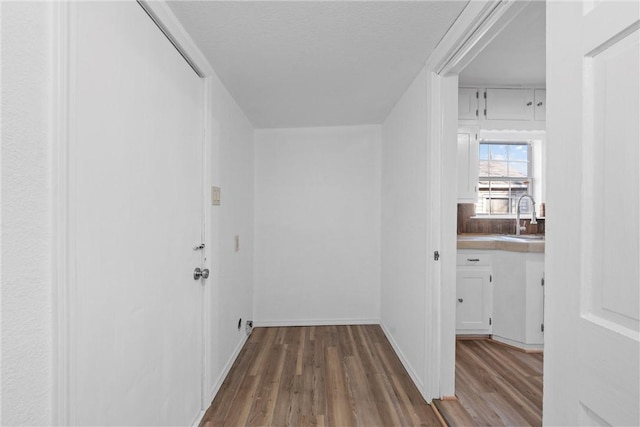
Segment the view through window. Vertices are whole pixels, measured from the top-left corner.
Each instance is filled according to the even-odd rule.
[[[525,194],[532,194],[531,161],[531,145],[526,142],[513,142],[479,141],[479,174],[478,197],[476,205],[476,214],[507,215],[516,215],[516,204],[519,197]],[[530,212],[530,199],[523,199],[521,203],[521,214]]]

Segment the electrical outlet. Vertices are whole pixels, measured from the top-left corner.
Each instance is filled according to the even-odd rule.
[[[235,252],[239,252],[240,248],[240,244],[239,235],[235,235],[234,240],[234,244]]]
[[[239,332],[241,330],[242,322],[242,318],[239,318],[237,328]]]

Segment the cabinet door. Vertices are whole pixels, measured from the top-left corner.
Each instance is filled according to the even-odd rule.
[[[537,121],[542,121],[546,120],[546,90],[542,89],[536,89],[534,92],[534,102],[535,106],[534,111],[534,119]]]
[[[491,303],[490,270],[486,268],[458,268],[456,286],[457,299],[456,320],[456,325],[457,333],[478,333],[487,334],[491,333],[490,316],[491,318]]]
[[[534,107],[534,89],[507,89],[497,88],[495,89],[486,89],[486,103],[485,118],[488,120],[522,120],[527,121],[533,119]]]
[[[528,253],[526,258],[526,335],[525,340],[526,344],[543,344],[544,340],[543,326],[544,318],[544,283],[543,279],[544,275],[544,254],[540,253]]]
[[[479,92],[478,88],[459,88],[458,93],[458,120],[478,120],[479,104]]]
[[[475,203],[477,198],[478,164],[478,144],[476,136],[478,132],[471,130],[460,129],[458,133],[457,180],[457,194],[459,203]]]

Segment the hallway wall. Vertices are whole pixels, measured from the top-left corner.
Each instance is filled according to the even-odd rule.
[[[380,125],[362,126],[256,130],[255,223],[255,321],[261,325],[294,325],[364,323],[379,322],[380,142]]]
[[[206,373],[205,393],[209,399],[218,389],[246,337],[245,322],[252,319],[253,309],[253,241],[254,129],[239,107],[215,74],[210,79],[211,116],[210,149],[210,185],[221,187],[221,206],[211,206],[209,198],[210,188],[206,189],[210,227],[208,236],[211,276],[206,285],[206,298],[211,310],[211,316],[207,321],[209,332],[204,339],[209,351],[209,366]],[[236,253],[234,239],[237,234],[240,241],[240,249]],[[242,326],[238,331],[237,324],[242,317]]]
[[[425,324],[425,292],[427,280],[426,264],[427,254],[426,240],[427,232],[427,129],[427,76],[424,68],[396,105],[383,124],[382,129],[382,190],[381,257],[381,320],[384,330],[416,383],[421,386],[424,380]]]

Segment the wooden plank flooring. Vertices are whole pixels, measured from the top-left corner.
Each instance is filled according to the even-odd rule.
[[[220,390],[201,422],[201,427],[224,426],[442,426],[432,408],[423,399],[400,362],[380,327],[375,325],[293,327],[279,328],[256,328],[242,350]]]
[[[525,353],[488,340],[458,340],[456,344],[456,393],[458,400],[433,401],[449,426],[542,426],[542,383],[543,355],[539,353]]]

